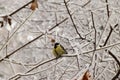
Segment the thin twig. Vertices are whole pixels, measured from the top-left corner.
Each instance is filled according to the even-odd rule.
[[[104,44],[102,45],[105,46],[106,45],[114,29],[115,28],[119,25],[117,23],[114,27],[113,29],[111,25],[110,27],[110,31],[109,34],[106,39]]]
[[[120,67],[118,71],[116,74],[112,79],[113,80],[115,80],[119,77],[120,73]]]
[[[94,37],[94,50],[92,58],[92,59],[91,63],[92,61],[91,65],[93,65],[93,70],[94,70],[93,75],[95,78],[95,71],[96,63],[94,62],[96,58],[95,59],[96,55],[95,53],[96,49],[96,38],[97,32],[95,27],[94,20],[93,12],[91,11],[92,22],[95,34]]]
[[[83,7],[84,7],[90,3],[91,1],[92,0],[87,0],[89,1],[82,6]]]
[[[21,7],[10,14],[8,15],[10,16],[14,15],[16,13],[27,6],[34,1],[32,0],[31,1]]]
[[[64,19],[60,22],[58,23],[54,26],[47,31],[49,31],[53,30],[53,29],[61,24],[67,20],[69,18],[66,18]]]
[[[106,0],[106,5],[107,3],[106,7],[107,9],[107,13],[108,19],[110,15],[109,11],[108,0]]]
[[[71,14],[69,9],[65,0],[64,1],[64,3],[68,13],[72,22],[77,34],[79,35],[80,39],[84,39],[80,34],[77,28],[77,26],[76,26]]]
[[[80,66],[79,59],[79,54],[77,57],[76,55],[77,61],[78,70],[80,70]]]
[[[109,55],[111,55],[117,63],[119,66],[118,71],[114,77],[113,76],[112,80],[115,80],[119,77],[120,73],[120,62],[117,58],[113,53],[114,52],[110,52],[112,51],[106,49],[107,52],[108,50]]]
[[[108,50],[108,53],[112,56],[119,66],[120,68],[120,62],[117,58],[113,53],[114,52],[110,52],[112,51],[106,49],[107,52]]]
[[[91,11],[92,20],[93,26],[95,32],[95,36],[94,39],[95,37],[94,42],[94,50],[96,50],[96,39],[97,33],[94,22],[93,12]]]
[[[6,45],[6,56],[8,52],[8,45]],[[9,30],[8,33],[7,39],[9,39]]]

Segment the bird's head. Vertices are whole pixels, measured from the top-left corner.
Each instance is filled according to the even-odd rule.
[[[56,47],[60,44],[59,43],[55,43],[54,48],[58,48]]]

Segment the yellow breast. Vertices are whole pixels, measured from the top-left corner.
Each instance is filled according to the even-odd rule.
[[[53,49],[53,53],[55,57],[58,57],[62,55],[63,54],[65,54],[64,48],[63,50],[62,47],[61,48],[59,44],[56,49]]]

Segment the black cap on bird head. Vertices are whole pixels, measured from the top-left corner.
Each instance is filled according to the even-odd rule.
[[[55,43],[54,48],[56,48],[59,44],[60,43]]]

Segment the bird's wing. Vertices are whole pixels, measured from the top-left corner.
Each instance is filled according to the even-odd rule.
[[[69,54],[67,52],[62,45],[60,45],[61,47],[65,52],[65,54]]]

